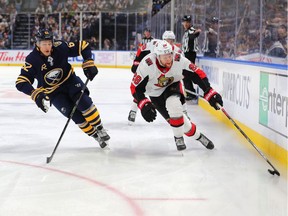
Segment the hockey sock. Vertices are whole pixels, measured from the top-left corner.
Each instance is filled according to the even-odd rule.
[[[197,131],[197,128],[195,124],[190,121],[186,115],[182,116],[184,117],[184,127],[185,135],[189,137],[193,137],[194,139],[198,139],[200,136],[200,132]]]
[[[101,125],[101,119],[99,113],[99,112],[96,107],[95,105],[90,105],[92,106],[88,109],[82,112],[83,116],[86,120],[86,121],[90,123],[91,126],[96,127]]]
[[[90,136],[94,134],[96,130],[95,127],[91,126],[89,122],[86,121],[80,124],[78,124],[79,128],[85,133]]]
[[[184,133],[184,126],[183,128],[184,120],[182,115],[181,117],[175,118],[170,118],[169,122],[171,126],[175,137],[182,137]]]
[[[134,111],[136,114],[138,110],[137,101],[134,99],[132,104],[130,110]]]
[[[182,137],[184,133],[184,125],[183,108],[180,99],[181,98],[177,95],[173,95],[169,97],[168,97],[166,101],[166,108],[170,117],[169,122],[169,123],[171,126],[175,137]]]

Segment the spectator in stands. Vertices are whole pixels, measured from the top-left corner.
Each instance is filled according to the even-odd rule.
[[[57,7],[59,3],[59,0],[52,0],[51,4],[52,6],[52,11],[55,12],[55,10]],[[60,1],[61,1],[62,0],[60,0]]]
[[[277,28],[278,40],[281,43],[285,50],[286,54],[287,54],[288,47],[287,46],[287,39],[288,41],[287,32],[287,26],[283,24],[281,25]]]
[[[265,54],[272,57],[286,58],[287,56],[287,30],[285,25],[280,25],[275,29],[274,34],[269,31],[266,30],[264,35],[265,37],[263,41],[264,49],[266,48]]]
[[[105,40],[104,38],[103,46],[103,50],[113,50],[113,46],[111,40],[107,38]]]
[[[65,3],[59,2],[54,11],[54,12],[58,13],[59,12],[64,12],[63,9],[63,4]]]
[[[90,44],[91,49],[94,50],[98,50],[99,49],[99,45],[95,37],[93,36],[92,36],[89,42]]]
[[[78,0],[78,11],[88,11],[89,10],[88,5],[86,2],[86,0]]]
[[[11,41],[9,36],[7,32],[4,32],[3,35],[4,49],[10,49],[11,47]]]
[[[35,10],[35,13],[38,14],[44,14],[45,12],[45,7],[41,2]]]
[[[51,14],[52,12],[52,6],[50,1],[48,0],[47,0],[45,4],[45,13]]]
[[[22,4],[22,0],[15,0],[15,7],[18,13],[21,11]]]
[[[277,57],[284,58],[288,55],[287,54],[284,47],[278,40],[276,41],[271,40],[271,38],[265,38],[263,41],[266,47],[268,47],[268,48],[265,53],[267,55],[273,57]]]

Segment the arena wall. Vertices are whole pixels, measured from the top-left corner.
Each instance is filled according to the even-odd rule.
[[[253,142],[266,154],[274,158],[287,168],[288,142],[288,77],[286,65],[276,65],[252,62],[201,58],[198,61],[198,65],[206,72],[212,86],[222,95],[224,103],[224,107],[228,114],[234,119]],[[215,111],[205,102],[202,99],[199,103],[201,107],[209,111],[219,119],[232,127],[235,127],[222,112]]]

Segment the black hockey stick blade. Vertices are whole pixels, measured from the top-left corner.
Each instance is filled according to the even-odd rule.
[[[52,156],[46,158],[46,162],[47,164],[51,162],[53,156],[51,157]]]
[[[280,175],[279,171],[275,169],[275,170],[268,169],[268,171],[271,175],[275,175],[275,174],[279,176],[280,176]]]

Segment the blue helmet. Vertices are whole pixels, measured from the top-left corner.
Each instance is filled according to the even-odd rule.
[[[35,34],[36,42],[42,41],[45,40],[51,40],[53,43],[53,33],[47,28],[42,28],[44,29],[39,29],[39,30],[36,34],[36,36]]]

